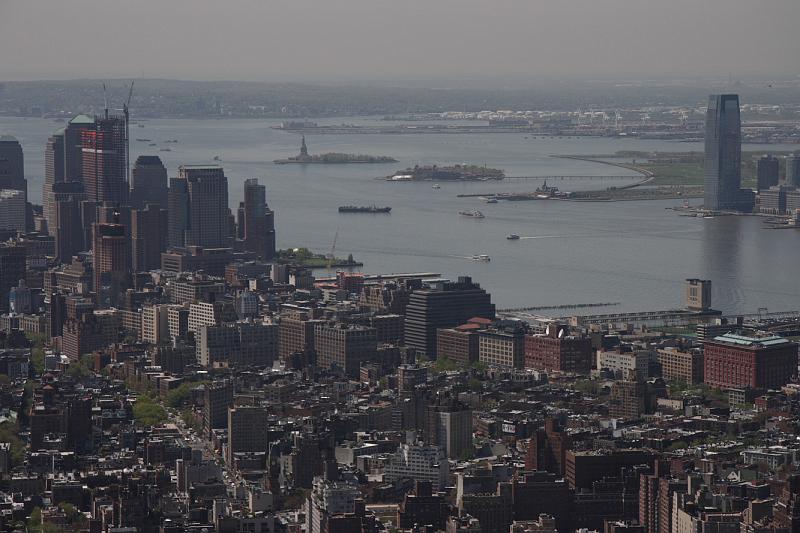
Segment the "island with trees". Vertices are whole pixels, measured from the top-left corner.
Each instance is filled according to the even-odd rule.
[[[425,166],[417,166],[396,172],[392,175],[385,178],[390,181],[480,181],[499,180],[504,179],[505,175],[503,170],[477,165],[465,165],[457,164],[450,166],[439,166],[435,165]]]

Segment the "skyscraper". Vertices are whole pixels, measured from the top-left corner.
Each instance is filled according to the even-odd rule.
[[[145,209],[133,209],[131,217],[132,256],[134,272],[147,271],[160,268],[161,262],[161,253],[167,250],[167,230],[168,220],[167,211],[154,204],[148,204]]]
[[[87,248],[81,223],[81,204],[87,199],[82,183],[75,181],[70,182],[58,182],[53,184],[52,191],[52,222],[48,220],[48,227],[55,240],[55,254],[57,262],[68,263],[74,255]]]
[[[94,125],[94,119],[85,115],[78,115],[70,120],[65,128],[57,130],[48,140],[45,149],[45,181],[43,187],[43,211],[48,224],[49,233],[55,236],[54,229],[57,223],[55,217],[54,192],[55,184],[69,182],[82,182],[82,164],[83,156],[82,137],[83,131],[92,129]]]
[[[27,201],[27,181],[24,174],[24,159],[22,147],[19,142],[15,137],[8,135],[2,135],[0,138],[0,190],[6,189],[13,190],[22,191],[24,200]]]
[[[706,117],[705,138],[704,205],[706,209],[748,211],[752,210],[753,200],[752,191],[741,190],[741,126],[738,95],[732,94],[710,95]]]
[[[199,246],[210,248],[225,248],[231,246],[230,211],[228,207],[228,198],[227,179],[222,168],[215,165],[192,165],[179,167],[179,176],[170,180],[169,203],[169,246],[174,247]]]
[[[764,155],[757,160],[757,189],[760,191],[779,184],[779,163],[778,159],[770,155]]]
[[[93,128],[81,130],[82,160],[82,174],[84,187],[89,201],[106,202],[117,205],[125,203],[128,195],[127,172],[127,146],[125,124],[124,118],[120,116],[107,116],[95,120]]]
[[[26,275],[26,250],[24,246],[7,243],[0,243],[0,311],[7,312],[9,309],[9,295],[11,288],[18,286],[19,281],[25,279]]]
[[[12,230],[18,232],[24,233],[26,229],[26,203],[24,191],[11,189],[0,189],[0,230]]]
[[[274,212],[267,207],[265,186],[258,183],[258,179],[247,179],[244,184],[243,231],[244,247],[246,251],[255,253],[258,258],[266,260],[272,259],[275,254]]]
[[[142,155],[137,158],[132,171],[130,187],[130,201],[132,206],[142,210],[147,204],[156,204],[163,208],[167,208],[168,183],[167,170],[158,156]]]
[[[130,246],[126,234],[126,227],[118,223],[118,219],[114,222],[102,222],[93,224],[94,287],[97,297],[98,307],[116,306],[125,290],[131,286],[131,273]]]
[[[49,234],[54,235],[53,227],[55,223],[53,192],[54,183],[64,183],[64,130],[60,129],[48,139],[45,149],[45,180],[43,188],[43,213],[48,223]]]
[[[786,180],[785,178],[786,185],[794,187],[800,187],[800,154],[796,153],[791,155],[787,156],[786,161]]]

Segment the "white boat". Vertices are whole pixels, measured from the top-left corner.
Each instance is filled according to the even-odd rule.
[[[484,199],[485,203],[490,204],[494,204],[498,203],[498,200],[495,198],[493,197],[489,197]]]
[[[516,234],[509,234],[506,238],[509,240],[519,240],[520,238],[520,236]]]
[[[439,184],[435,184],[431,187],[434,189],[441,189],[441,186]]]
[[[472,211],[460,211],[459,214],[463,216],[474,218],[484,218],[484,216],[480,211],[474,210]]]
[[[476,261],[487,262],[491,261],[490,257],[488,255],[484,254],[481,254],[477,255],[473,255],[470,260]]]

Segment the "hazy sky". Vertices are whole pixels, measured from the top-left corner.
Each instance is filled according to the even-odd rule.
[[[158,77],[217,80],[314,81],[477,78],[501,75],[524,79],[606,77],[649,78],[665,76],[744,77],[761,73],[788,78],[800,75],[800,0],[0,0],[0,80],[96,77]]]

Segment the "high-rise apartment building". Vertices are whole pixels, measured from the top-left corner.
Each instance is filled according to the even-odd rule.
[[[233,405],[234,391],[232,382],[228,380],[219,380],[204,385],[204,389],[203,398],[204,402],[203,417],[203,427],[208,436],[213,429],[222,429],[227,427],[228,419],[228,408]]]
[[[375,360],[377,355],[377,345],[376,332],[374,328],[355,325],[349,325],[320,323],[315,325],[314,334],[314,341],[317,358],[317,364],[320,368],[340,371],[351,377],[358,377],[361,364],[367,362]]]
[[[116,222],[104,223],[94,223],[93,229],[94,287],[97,297],[98,307],[102,308],[112,306],[117,306],[125,290],[131,286],[131,272],[130,249],[125,226]]]
[[[753,206],[753,198],[752,191],[741,190],[741,126],[738,94],[710,95],[706,117],[705,134],[704,206],[708,209],[719,210],[751,211]]]
[[[425,438],[428,443],[443,447],[449,459],[461,459],[466,455],[470,455],[473,450],[473,433],[472,410],[466,405],[454,400],[443,400],[426,407],[426,417]]]
[[[265,260],[273,259],[275,253],[274,211],[270,210],[266,202],[266,189],[264,185],[260,185],[256,178],[246,180],[244,186],[243,221],[243,229],[242,233],[245,250],[256,254],[258,258]]]
[[[323,323],[321,321],[310,319],[306,313],[295,312],[281,316],[279,326],[279,358],[284,361],[288,360],[291,355],[299,353],[309,356],[314,352],[314,331],[315,325]]]
[[[239,322],[231,324],[202,325],[196,333],[196,346],[197,362],[206,367],[212,367],[222,364],[232,366],[253,366],[266,367],[271,366],[277,355],[278,343],[278,326],[271,324]]]
[[[416,349],[418,354],[430,358],[435,358],[437,354],[437,329],[453,327],[464,323],[471,318],[478,317],[493,319],[495,315],[495,306],[491,302],[491,296],[468,277],[459,277],[457,282],[442,280],[428,281],[423,288],[413,291],[406,308],[405,331],[404,337],[407,345]]]
[[[161,253],[167,249],[167,238],[168,216],[167,211],[156,204],[149,204],[144,208],[131,210],[131,219],[132,261],[134,271],[138,272],[158,269],[161,265]]]
[[[265,409],[260,407],[230,407],[228,411],[228,464],[233,464],[233,455],[240,452],[267,452],[267,413]]]
[[[169,245],[173,247],[200,246],[210,248],[225,248],[231,246],[230,211],[228,207],[228,192],[227,179],[222,168],[215,165],[179,166],[179,176],[170,180],[169,201]]]
[[[82,160],[82,179],[87,196],[90,201],[102,203],[107,202],[113,205],[121,205],[127,202],[128,193],[127,172],[127,145],[125,119],[120,116],[108,116],[101,118],[96,118],[91,128],[81,130]]]

